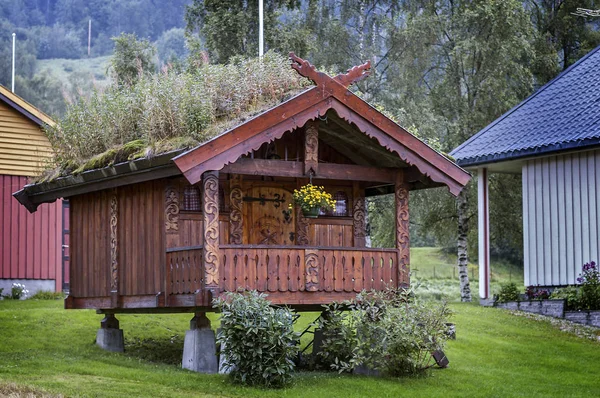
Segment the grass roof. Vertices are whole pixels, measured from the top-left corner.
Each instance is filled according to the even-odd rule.
[[[310,83],[290,68],[287,58],[269,51],[262,59],[239,59],[227,65],[203,65],[192,71],[178,72],[168,69],[156,75],[142,76],[134,86],[123,88],[111,86],[103,91],[96,92],[88,99],[82,99],[70,106],[65,116],[54,126],[47,126],[46,131],[56,155],[38,180],[42,181],[108,166],[119,162],[153,156],[177,149],[190,149],[241,123],[249,117],[275,106],[308,87]]]

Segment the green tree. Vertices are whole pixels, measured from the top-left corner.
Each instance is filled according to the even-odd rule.
[[[197,57],[206,49],[209,53],[211,60],[216,63],[226,63],[233,56],[253,57],[258,55],[259,24],[258,19],[258,1],[216,0],[193,0],[192,4],[186,7],[185,17],[188,45],[193,56]],[[284,53],[295,51],[301,55],[305,55],[306,43],[294,36],[293,29],[286,28],[285,22],[278,19],[286,9],[293,10],[299,6],[299,2],[295,0],[265,0],[264,5],[264,28],[265,50],[274,49]],[[305,36],[305,32],[300,33]]]
[[[114,78],[118,86],[130,86],[137,82],[140,76],[145,73],[151,73],[155,71],[154,57],[156,50],[152,44],[147,40],[138,40],[134,34],[121,34],[119,37],[113,38],[115,45],[114,53],[110,61],[110,66]]]

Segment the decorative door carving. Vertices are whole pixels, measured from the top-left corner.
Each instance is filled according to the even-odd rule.
[[[288,191],[282,188],[270,187],[254,187],[246,191],[246,196],[244,196],[244,206],[248,209],[247,213],[249,217],[249,244],[264,245],[295,245],[295,212],[288,209],[289,202],[291,204],[292,194]]]

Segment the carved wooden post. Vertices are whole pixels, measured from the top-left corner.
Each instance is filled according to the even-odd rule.
[[[233,173],[230,180],[230,211],[229,216],[230,244],[241,245],[243,242],[243,215],[242,211],[243,205],[243,194],[241,186],[241,176]]]
[[[320,266],[319,261],[318,250],[305,250],[305,269],[306,275],[305,290],[312,292],[319,290],[319,272]]]
[[[110,194],[110,242],[111,264],[111,280],[110,284],[111,290],[110,294],[111,298],[111,307],[114,308],[118,307],[119,295],[119,277],[118,254],[118,205],[117,190],[115,187]]]
[[[167,248],[179,246],[179,217],[180,209],[179,190],[174,186],[168,185],[165,190],[165,228],[167,244]]]
[[[353,182],[353,225],[354,247],[365,247],[366,243],[366,208],[365,204],[364,191],[360,189],[358,182]]]
[[[216,292],[219,288],[219,267],[220,263],[219,240],[219,186],[218,171],[204,172],[202,181],[203,209],[203,223],[204,237],[203,260],[205,283],[206,289]]]
[[[305,175],[310,175],[312,169],[312,174],[315,175],[318,173],[318,121],[314,120],[309,120],[305,125],[305,147],[304,170]]]
[[[305,218],[301,210],[300,206],[295,206],[296,216],[296,235],[295,237],[296,245],[303,246],[309,245],[309,222],[307,218]],[[299,188],[308,182],[304,179],[298,179],[297,183],[297,187]]]
[[[409,194],[407,186],[404,182],[403,173],[399,172],[396,177],[395,188],[396,223],[396,247],[398,250],[398,285],[407,287],[410,283],[409,276],[410,259],[409,216]]]

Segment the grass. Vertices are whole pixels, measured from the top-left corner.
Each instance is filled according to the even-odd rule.
[[[411,280],[416,289],[417,294],[424,298],[440,299],[444,298],[450,301],[458,301],[460,297],[456,254],[450,255],[443,252],[437,248],[425,247],[411,248]],[[493,294],[498,293],[501,283],[514,282],[519,286],[523,286],[523,268],[518,266],[501,261],[491,261],[491,289]],[[479,276],[477,265],[470,263],[468,267],[469,278],[473,297],[477,297]]]
[[[109,65],[110,56],[76,59],[66,59],[56,58],[52,59],[38,60],[36,64],[36,74],[47,70],[52,75],[60,80],[64,84],[70,86],[69,76],[74,73],[78,73],[92,76],[94,80],[94,84],[99,87],[104,87],[108,85],[110,81],[107,75],[107,69]]]
[[[158,396],[181,397],[199,396],[240,397],[362,397],[367,396],[390,397],[407,396],[414,397],[515,396],[593,396],[600,388],[600,380],[597,376],[597,360],[600,355],[600,344],[561,331],[549,322],[514,315],[507,311],[470,304],[451,304],[455,314],[453,320],[457,326],[457,340],[449,342],[446,352],[450,360],[450,368],[433,370],[431,377],[402,379],[369,378],[331,373],[300,372],[296,375],[292,386],[283,390],[269,391],[230,385],[225,376],[197,374],[178,368],[182,337],[188,327],[189,314],[149,315],[119,315],[119,319],[126,338],[126,354],[108,353],[95,346],[94,339],[101,316],[87,310],[66,311],[59,300],[2,300],[0,306],[0,395],[7,391],[21,392],[23,396],[57,395],[95,397],[139,397]],[[316,314],[312,313],[301,316],[299,329],[313,320]],[[211,314],[214,327],[217,323],[215,315]]]

